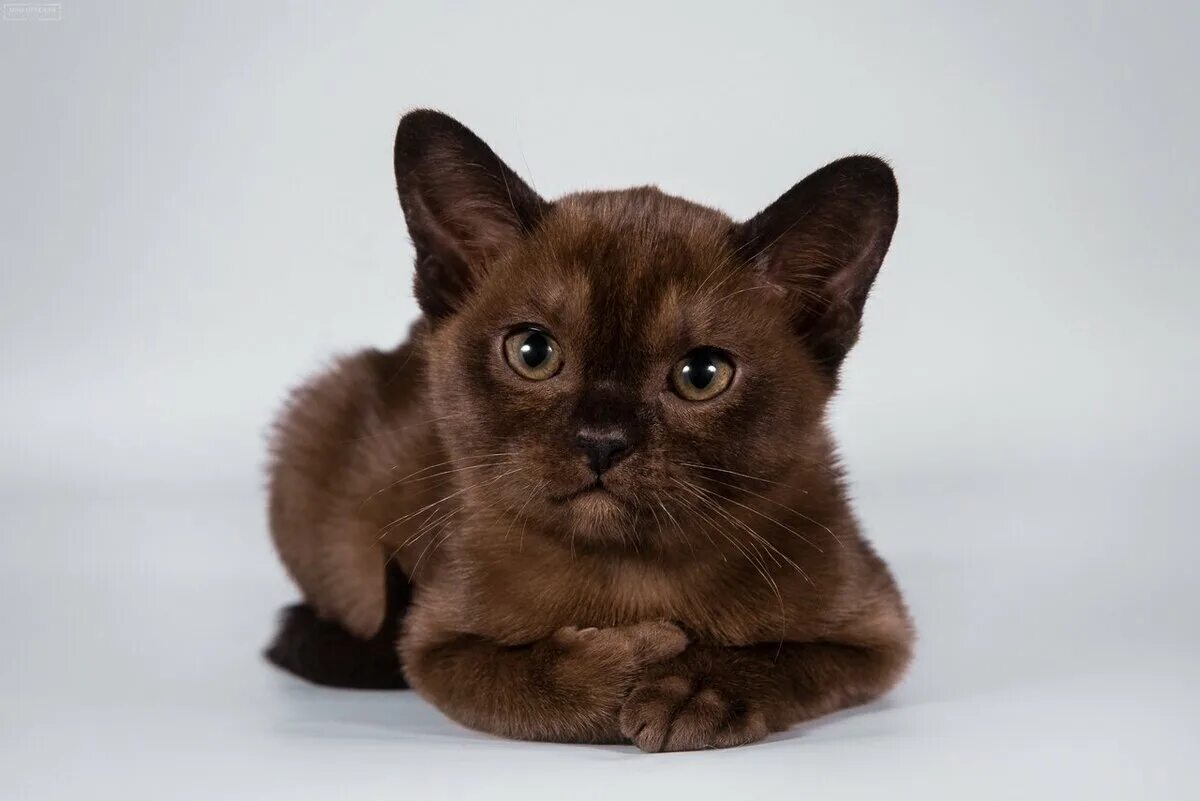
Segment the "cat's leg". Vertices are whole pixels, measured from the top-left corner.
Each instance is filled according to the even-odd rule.
[[[301,603],[286,608],[281,612],[279,632],[265,652],[266,658],[277,666],[313,683],[337,687],[365,689],[403,689],[408,686],[400,665],[397,645],[401,624],[412,596],[407,578],[398,570],[388,570],[386,610],[383,621],[376,634],[368,638],[353,633],[336,620],[324,617],[312,606]]]
[[[676,751],[735,746],[754,742],[796,723],[873,700],[891,688],[900,678],[911,653],[907,640],[899,639],[892,643],[867,645],[830,642],[783,642],[741,647],[694,645],[678,657],[648,670],[625,702],[620,717],[622,734],[644,751]]]
[[[397,632],[384,626],[387,601],[385,566],[396,562],[397,550],[381,540],[393,521],[425,502],[418,494],[396,484],[397,479],[438,460],[429,426],[413,426],[410,421],[424,418],[416,386],[418,360],[409,344],[388,352],[366,350],[343,358],[295,390],[274,428],[269,486],[269,518],[271,534],[282,563],[299,588],[305,603],[321,620],[335,622],[364,641],[382,634],[394,639]]]
[[[506,645],[475,635],[426,632],[418,624],[402,643],[403,660],[410,684],[451,718],[471,728],[520,739],[567,742],[621,742],[618,717],[621,705],[630,688],[647,667],[681,653],[688,641],[680,628],[668,622],[649,622],[623,627],[595,629],[562,628],[546,639],[519,646]]]

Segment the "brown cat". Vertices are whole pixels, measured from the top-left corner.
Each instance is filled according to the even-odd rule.
[[[543,200],[466,127],[438,112],[419,110],[401,119],[394,153],[399,195],[416,251],[415,293],[424,314],[401,347],[349,356],[296,392],[278,425],[271,470],[270,513],[274,543],[307,602],[288,611],[269,658],[312,681],[343,686],[412,687],[456,721],[484,731],[531,740],[634,743],[648,752],[749,744],[789,725],[878,697],[898,682],[910,658],[913,630],[889,570],[858,533],[823,416],[897,220],[897,189],[890,167],[873,157],[847,157],[816,171],[746,223],[648,187]]]

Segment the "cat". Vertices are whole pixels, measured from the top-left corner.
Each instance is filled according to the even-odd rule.
[[[889,569],[859,533],[824,416],[844,359],[858,337],[861,313],[897,222],[898,189],[891,168],[877,157],[849,156],[815,171],[746,223],[650,187],[542,198],[465,126],[436,110],[415,110],[399,122],[393,159],[400,200],[415,250],[415,296],[423,314],[397,349],[348,355],[294,393],[274,431],[269,486],[269,523],[276,548],[305,601],[286,611],[269,659],[304,678],[335,686],[412,688],[451,718],[474,729],[527,740],[632,744],[651,753],[752,743],[793,724],[877,698],[897,684],[911,658],[914,628]]]

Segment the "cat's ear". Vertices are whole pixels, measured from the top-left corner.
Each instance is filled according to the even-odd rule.
[[[394,154],[395,175],[401,204],[416,252],[415,295],[423,311],[432,317],[442,317],[454,311],[487,269],[489,263],[518,243],[535,225],[548,206],[484,142],[459,122],[440,112],[422,109],[410,112],[401,119],[397,130]]]
[[[806,177],[759,214],[736,228],[738,253],[747,254],[768,281],[789,291],[796,302],[795,323],[821,364],[834,374],[858,337],[861,314],[870,289],[888,249],[897,220],[898,189],[893,172],[883,160],[868,156],[851,156],[834,162]]]

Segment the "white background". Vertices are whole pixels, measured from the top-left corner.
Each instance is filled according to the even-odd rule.
[[[0,22],[0,798],[499,797],[540,788],[548,798],[676,797],[1042,797],[1187,798],[1199,793],[1196,488],[1200,475],[1198,275],[1200,13],[1194,3],[544,3],[203,3],[189,10],[167,3],[63,2],[61,22]],[[649,182],[746,218],[817,166],[849,152],[872,152],[890,159],[901,181],[901,220],[833,414],[867,531],[897,571],[922,633],[910,679],[885,702],[732,752],[644,757],[632,749],[514,744],[462,731],[411,695],[316,690],[270,670],[257,658],[277,608],[294,597],[267,544],[261,488],[264,431],[285,389],[338,351],[395,344],[413,317],[410,251],[391,176],[391,141],[398,115],[415,105],[442,108],[472,127],[544,195]]]

